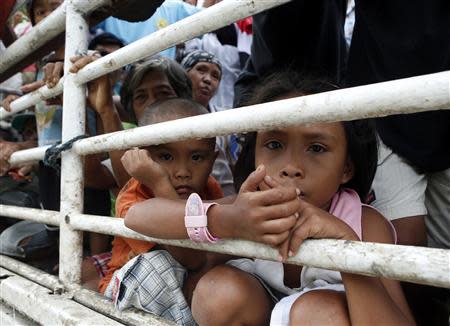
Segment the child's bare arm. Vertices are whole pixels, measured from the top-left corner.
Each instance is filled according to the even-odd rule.
[[[410,325],[415,324],[398,282],[390,280],[347,273],[341,273],[345,287],[350,319],[352,324]],[[323,210],[302,200],[299,212],[300,216],[289,240],[280,247],[284,258],[289,251],[289,256],[296,254],[302,242],[309,238],[329,238],[359,241],[355,232],[344,222]],[[387,243],[393,243],[393,237],[392,232],[388,224],[380,214],[371,208],[363,207],[362,225],[363,233],[363,241]]]
[[[212,206],[208,212],[208,228],[213,235],[220,238],[241,238],[273,245],[277,245],[283,242],[289,235],[289,231],[295,223],[296,219],[294,215],[299,208],[299,203],[295,188],[270,189],[265,191],[255,191],[265,175],[265,169],[253,172],[242,186],[241,191],[234,202],[230,204]],[[124,218],[126,226],[138,232],[151,236],[169,239],[184,239],[188,237],[184,223],[185,200],[170,200],[163,198],[154,198],[132,206]]]
[[[381,278],[370,277],[346,273],[341,273],[345,287],[350,317],[352,324],[414,325],[415,323],[405,298],[399,282],[398,281]],[[394,243],[394,240],[391,228],[381,214],[371,208],[363,207],[363,217],[362,221],[363,235],[363,241],[383,243]]]

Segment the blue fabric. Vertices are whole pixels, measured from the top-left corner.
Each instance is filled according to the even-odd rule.
[[[35,105],[35,110],[36,124],[38,135],[38,146],[52,145],[62,140],[62,105],[49,105],[44,102],[41,102]],[[88,107],[86,111],[89,131],[92,135],[96,135],[96,115],[95,111]],[[37,74],[37,80],[43,79],[43,71],[41,68]]]
[[[194,14],[200,11],[201,9],[186,3],[180,0],[166,0],[155,12],[148,20],[141,22],[129,22],[112,17],[108,18],[97,26],[97,28],[115,35],[124,40],[128,44],[140,39],[160,29]],[[175,47],[160,52],[160,55],[167,57],[171,59],[175,59]]]

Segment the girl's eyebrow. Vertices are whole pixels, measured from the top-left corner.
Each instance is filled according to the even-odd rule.
[[[304,134],[304,138],[311,140],[329,140],[336,141],[337,139],[335,135],[331,133],[324,131],[311,131],[309,132],[305,132]]]

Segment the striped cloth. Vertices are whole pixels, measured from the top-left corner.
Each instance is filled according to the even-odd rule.
[[[180,325],[196,325],[191,312],[182,291],[182,287],[188,271],[174,259],[167,251],[161,250],[155,250],[150,252],[139,255],[131,260],[119,270],[115,272],[105,292],[105,296],[111,299],[119,310],[123,310],[130,307],[134,307],[148,312],[174,322]]]

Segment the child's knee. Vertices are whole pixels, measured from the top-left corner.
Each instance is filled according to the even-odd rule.
[[[314,325],[318,324],[323,325],[350,325],[348,310],[344,293],[330,290],[316,290],[304,294],[295,301],[290,312],[290,323],[294,325],[301,324],[309,324]]]
[[[194,291],[192,302],[192,312],[195,320],[201,325],[213,324],[218,325],[225,325],[232,321],[242,320],[247,321],[249,325],[257,324],[262,319],[268,318],[270,311],[270,302],[265,291],[256,279],[252,276],[238,269],[228,266],[217,266],[202,277],[199,281]]]

